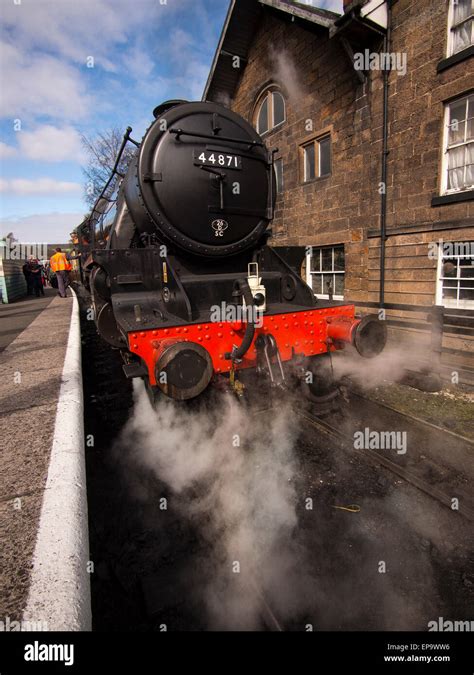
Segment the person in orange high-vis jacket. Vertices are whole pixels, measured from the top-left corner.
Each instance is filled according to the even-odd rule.
[[[56,275],[58,286],[59,295],[64,298],[67,297],[67,288],[69,284],[69,272],[72,267],[67,255],[59,247],[55,249],[55,254],[50,259],[50,265],[51,269]]]

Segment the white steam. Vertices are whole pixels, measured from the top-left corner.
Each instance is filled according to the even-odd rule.
[[[279,615],[286,618],[301,609],[301,598],[303,594],[301,560],[293,536],[297,523],[295,508],[296,500],[293,478],[296,472],[293,450],[295,435],[290,408],[285,407],[253,416],[230,396],[224,396],[217,409],[204,412],[192,411],[187,407],[163,399],[155,410],[151,407],[141,382],[135,389],[135,410],[125,429],[122,444],[133,461],[151,471],[172,490],[174,502],[184,516],[198,524],[200,535],[208,543],[211,552],[206,563],[206,585],[200,592],[207,609],[209,627],[223,629],[257,629],[263,627],[264,606],[265,599]]]
[[[282,85],[293,108],[297,111],[301,108],[306,94],[303,86],[301,82],[300,74],[288,52],[280,48],[277,49],[273,44],[269,44],[268,56],[270,61],[273,79]]]
[[[430,356],[429,348],[413,341],[408,341],[404,344],[388,344],[381,354],[373,358],[362,358],[355,349],[347,345],[344,351],[333,355],[333,363],[334,373],[337,380],[347,376],[355,383],[366,389],[371,389],[390,382],[397,382],[403,379],[407,370],[419,371],[423,367],[431,370],[433,365],[427,360]]]
[[[230,109],[232,106],[232,100],[228,93],[222,91],[217,93],[215,97],[215,101],[219,104],[225,107]]]

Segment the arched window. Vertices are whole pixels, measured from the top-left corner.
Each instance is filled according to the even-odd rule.
[[[268,89],[260,98],[256,109],[255,124],[257,130],[259,134],[264,134],[284,122],[286,118],[285,100],[283,96],[278,90],[272,89]]]

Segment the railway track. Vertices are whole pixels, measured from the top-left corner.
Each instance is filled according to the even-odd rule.
[[[377,405],[377,406],[393,412],[402,417],[404,417],[419,424],[423,425],[440,433],[446,434],[461,441],[470,445],[474,446],[474,440],[428,421],[400,410],[383,402],[373,400],[355,391],[351,390],[351,396]]]
[[[432,484],[412,471],[388,458],[380,452],[369,448],[358,449],[354,447],[353,438],[348,432],[334,426],[325,420],[314,416],[310,413],[295,409],[296,414],[301,418],[324,434],[339,441],[342,446],[350,445],[352,449],[368,458],[372,463],[383,466],[389,471],[421,491],[444,506],[452,510],[452,496],[456,491],[450,495],[443,490]],[[474,521],[474,508],[463,500],[463,504],[459,511],[465,518],[472,522]],[[395,409],[390,408],[390,406],[383,406],[397,413],[412,420],[418,419],[408,415],[404,415]],[[437,427],[439,432],[443,432],[443,428]],[[460,437],[468,442],[471,440]]]
[[[275,614],[263,592],[255,580],[251,579],[251,587],[253,592],[260,602],[261,608],[261,616],[263,624],[272,632],[284,632],[284,627]]]

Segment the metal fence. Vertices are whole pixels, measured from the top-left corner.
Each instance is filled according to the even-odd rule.
[[[431,333],[431,348],[435,361],[432,368],[441,368],[441,353],[465,357],[472,354],[466,350],[443,347],[443,335],[448,334],[452,336],[467,337],[474,338],[474,311],[470,310],[450,308],[436,305],[427,306],[393,303],[384,303],[383,309],[420,314],[425,316],[425,321],[420,321],[419,318],[414,318],[390,316],[386,318],[387,325],[396,328],[407,328]],[[353,302],[357,307],[381,310],[379,302],[359,302]],[[474,372],[474,368],[466,365],[466,369]]]

